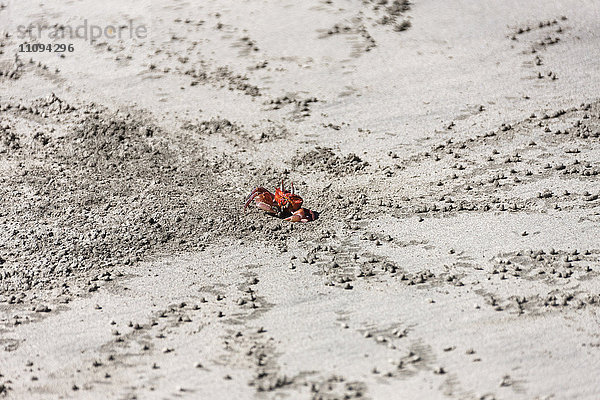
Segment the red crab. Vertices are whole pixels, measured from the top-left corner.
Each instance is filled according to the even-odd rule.
[[[283,180],[280,187],[275,189],[275,194],[271,193],[263,187],[256,187],[247,198],[244,207],[244,211],[254,199],[258,208],[287,221],[294,222],[309,222],[317,219],[317,214],[311,210],[301,207],[303,200],[299,195],[296,195],[293,183],[291,183],[291,192],[284,189]]]

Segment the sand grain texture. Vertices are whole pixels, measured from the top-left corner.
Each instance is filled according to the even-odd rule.
[[[600,7],[593,1],[304,1],[108,2],[2,1],[0,11],[0,399],[86,398],[391,399],[597,399],[600,393],[600,90]],[[77,25],[85,18],[92,24],[121,26],[131,20],[148,28],[146,38],[82,40],[28,39],[30,43],[74,43],[72,53],[19,53],[18,24]],[[243,199],[255,186],[275,187],[282,180],[294,182],[307,207],[320,213],[315,222],[292,225],[253,208],[243,213]]]

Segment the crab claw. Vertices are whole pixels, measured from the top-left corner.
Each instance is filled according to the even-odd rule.
[[[272,214],[278,215],[281,211],[275,206],[271,205],[271,204],[259,201],[256,201],[256,206],[260,209]]]
[[[308,222],[316,220],[317,216],[317,214],[311,210],[305,208],[301,208],[296,211],[289,217],[285,218],[286,221],[295,222]]]
[[[256,187],[246,199],[244,206],[245,210],[255,198],[265,193],[271,194],[266,190],[267,189],[261,187]]]

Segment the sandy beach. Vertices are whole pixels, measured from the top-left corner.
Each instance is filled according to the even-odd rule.
[[[432,0],[184,1],[0,0],[0,398],[16,399],[600,399],[600,16],[598,1]],[[275,191],[282,181],[303,199],[302,206],[315,212],[315,221],[292,223],[243,202],[256,186]]]

